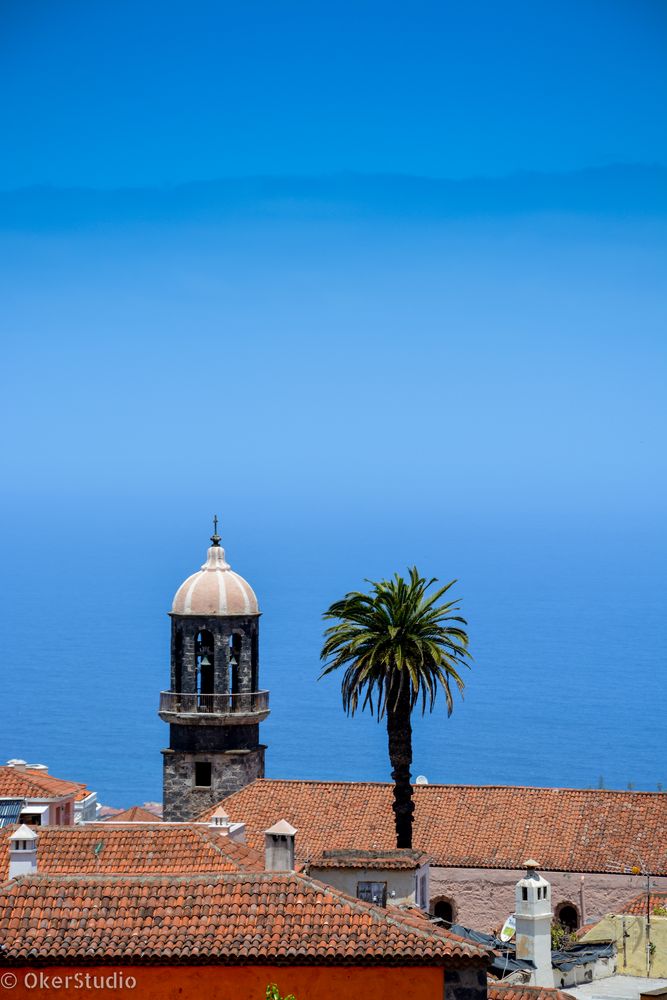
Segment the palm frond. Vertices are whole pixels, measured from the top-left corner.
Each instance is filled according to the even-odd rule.
[[[467,622],[460,614],[458,599],[442,600],[457,580],[431,590],[438,582],[435,578],[426,580],[413,565],[409,570],[407,579],[396,573],[391,580],[369,581],[370,593],[352,591],[331,605],[323,615],[324,620],[332,623],[325,629],[321,657],[324,664],[320,677],[327,676],[341,667],[345,668],[342,686],[343,705],[349,714],[367,708],[380,719],[395,708],[402,693],[408,688],[411,709],[421,702],[422,713],[433,710],[439,689],[444,693],[448,714],[453,711],[452,685],[463,694],[464,682],[460,673],[462,667],[470,668],[472,657],[468,648]]]

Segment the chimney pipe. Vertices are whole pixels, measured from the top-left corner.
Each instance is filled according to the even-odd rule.
[[[516,928],[516,958],[530,960],[535,964],[535,970],[531,975],[530,985],[553,988],[554,984],[551,950],[551,931],[552,913],[550,884],[539,874],[539,863],[531,859],[525,862],[526,874],[516,885],[516,906],[515,910]]]
[[[32,828],[26,825],[20,825],[12,835],[9,842],[9,880],[22,875],[34,874],[38,871],[37,860],[37,846],[39,837]]]
[[[229,816],[222,806],[214,812],[208,825],[211,830],[223,836],[228,836],[231,840],[244,845],[246,841],[246,828],[244,823],[232,823]]]
[[[294,870],[295,858],[295,836],[298,831],[285,820],[281,820],[265,831],[265,865],[266,871],[280,871],[285,872]]]

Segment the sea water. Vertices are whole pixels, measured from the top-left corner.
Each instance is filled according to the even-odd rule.
[[[415,712],[413,776],[423,775],[431,782],[657,789],[667,784],[666,715],[667,588],[663,550],[650,531],[635,527],[622,538],[616,526],[553,524],[537,518],[459,519],[454,525],[432,512],[400,523],[368,512],[336,518],[309,514],[235,515],[236,534],[222,525],[228,560],[256,589],[262,611],[260,684],[270,690],[271,714],[261,727],[269,777],[386,781],[389,777],[385,727],[363,712],[349,719],[341,707],[339,677],[319,678],[324,609],[348,590],[366,587],[365,576],[377,579],[415,563],[424,574],[459,580],[451,593],[461,599],[474,660],[464,674],[467,688],[448,719],[442,697],[431,715]],[[53,509],[47,530],[17,510],[6,541],[2,580],[0,759],[16,757],[47,764],[54,775],[86,782],[106,805],[123,806],[161,798],[161,748],[168,746],[168,727],[157,718],[159,691],[169,687],[169,607],[178,584],[203,563],[208,542],[206,527],[179,520],[176,510],[153,518],[142,504],[108,505],[102,524],[91,507],[79,501]]]

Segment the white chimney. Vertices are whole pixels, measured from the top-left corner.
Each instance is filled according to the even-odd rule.
[[[209,828],[220,835],[227,836],[232,840],[238,843],[245,844],[246,840],[246,828],[244,823],[232,823],[229,816],[226,812],[223,807],[218,807],[212,816],[209,824]]]
[[[19,759],[11,759],[7,761],[7,766],[15,769],[19,771],[24,771],[27,765],[25,760]]]
[[[22,875],[33,874],[37,873],[37,850],[38,836],[33,829],[26,825],[22,825],[11,835],[9,843],[9,880]]]
[[[538,873],[539,863],[531,859],[525,862],[527,874],[516,884],[516,905],[515,909],[516,927],[516,958],[533,961],[535,969],[531,974],[530,985],[553,988],[554,982],[551,955],[551,935],[552,909],[550,884]]]
[[[295,860],[295,836],[298,831],[285,820],[281,820],[265,831],[265,865],[266,871],[293,871]]]

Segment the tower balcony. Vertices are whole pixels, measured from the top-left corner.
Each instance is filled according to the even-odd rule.
[[[164,691],[160,693],[159,717],[165,722],[182,725],[237,725],[256,724],[264,720],[269,714],[269,692],[265,690],[254,692],[210,694]]]

